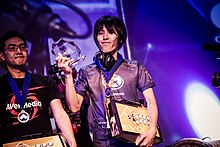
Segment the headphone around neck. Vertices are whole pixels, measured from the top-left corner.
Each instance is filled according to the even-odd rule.
[[[96,53],[94,58],[94,62],[96,63],[98,67],[107,71],[108,71],[112,68],[115,63],[116,62],[114,58],[111,54],[112,53],[104,53],[100,51]]]

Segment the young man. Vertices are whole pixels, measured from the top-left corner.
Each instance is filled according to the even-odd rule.
[[[142,92],[146,100],[148,108],[150,121],[150,129],[148,132],[144,132],[136,139],[136,145],[143,146],[152,146],[156,133],[156,129],[158,117],[158,110],[155,96],[152,87],[155,86],[153,81],[145,67],[137,61],[131,60],[123,59],[121,54],[118,52],[124,43],[127,37],[126,29],[124,23],[119,17],[111,16],[103,16],[96,21],[94,28],[94,40],[100,51],[95,55],[93,63],[80,69],[78,74],[78,78],[74,87],[71,68],[67,65],[72,61],[69,59],[60,55],[56,59],[58,66],[63,70],[65,74],[66,94],[66,98],[69,106],[72,111],[78,111],[86,94],[89,93],[90,99],[90,105],[92,109],[93,118],[92,123],[93,128],[91,128],[93,135],[94,146],[134,146],[134,144],[128,144],[112,137],[108,126],[107,125],[106,112],[104,104],[107,97],[111,96],[115,99],[123,99],[131,101],[138,102],[138,97],[137,90]]]
[[[3,35],[0,41],[0,61],[4,62],[7,68],[7,74],[3,75],[0,79],[0,138],[0,142],[8,142],[23,139],[26,137],[31,137],[51,135],[53,134],[49,113],[49,106],[51,109],[56,122],[64,137],[68,143],[70,147],[75,147],[76,145],[71,123],[69,117],[63,108],[60,99],[61,95],[57,86],[53,80],[48,77],[30,73],[27,68],[28,48],[26,40],[21,34],[16,31],[9,31]]]

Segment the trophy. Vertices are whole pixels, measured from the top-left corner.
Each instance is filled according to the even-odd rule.
[[[69,63],[69,66],[72,68],[74,68],[76,64],[80,63],[78,62],[85,59],[85,56],[81,55],[81,50],[74,42],[70,40],[66,40],[62,38],[60,39],[56,42],[55,41],[52,45],[52,48],[51,53],[56,56],[58,56],[58,53],[62,54],[63,57],[67,57],[71,59],[73,59],[73,61]]]

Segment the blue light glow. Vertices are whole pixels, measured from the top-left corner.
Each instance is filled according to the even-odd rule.
[[[216,140],[220,138],[220,116],[220,104],[218,99],[216,95],[208,88],[204,85],[200,83],[193,83],[188,86],[188,87],[186,91],[185,100],[185,107],[188,118],[194,130],[200,138],[209,137],[213,140]]]
[[[219,17],[220,11],[220,3],[218,4],[212,8],[211,13],[211,19],[214,25],[215,23],[216,27],[220,28],[220,21]]]

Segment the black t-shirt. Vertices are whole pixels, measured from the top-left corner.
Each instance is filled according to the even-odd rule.
[[[15,96],[10,87],[5,75],[0,78],[0,138],[2,142],[15,139],[20,139],[25,136],[47,135],[52,133],[52,129],[50,121],[49,111],[49,107],[50,103],[53,99],[59,98],[64,96],[60,92],[54,80],[48,77],[34,74],[31,74],[30,85],[28,89],[28,95],[25,104],[22,110],[20,107]],[[15,79],[20,91],[22,91],[22,87],[24,79]]]

